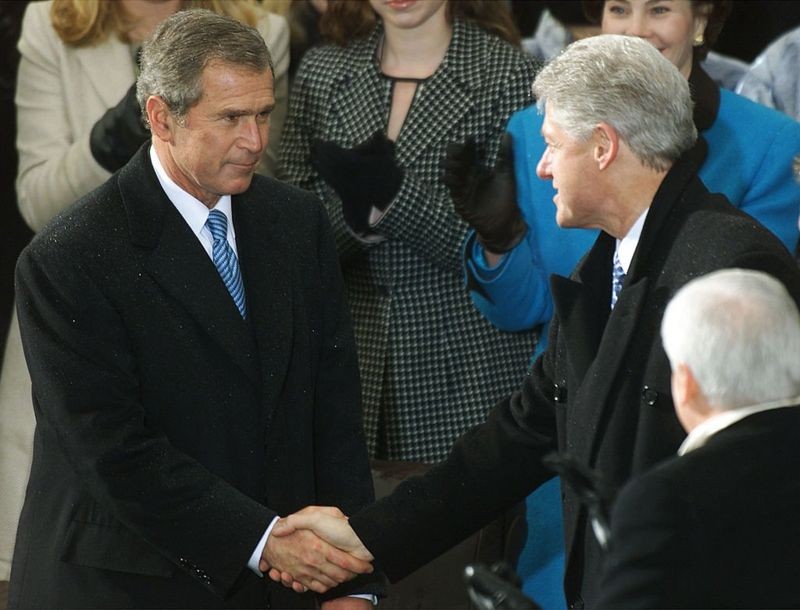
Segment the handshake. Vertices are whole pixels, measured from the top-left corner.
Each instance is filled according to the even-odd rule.
[[[373,572],[371,562],[373,557],[349,525],[347,518],[338,508],[310,506],[277,521],[269,536],[262,552],[259,569],[273,580],[300,593],[310,590],[319,593],[324,593],[330,589],[359,575]]]

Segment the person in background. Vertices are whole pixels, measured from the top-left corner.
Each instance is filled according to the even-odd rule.
[[[13,281],[14,269],[18,255],[33,235],[19,213],[14,185],[18,160],[15,146],[16,126],[15,122],[14,95],[19,57],[16,46],[27,0],[0,3],[0,114],[3,118],[0,127],[0,195],[3,207],[0,216],[0,372],[4,357],[5,347],[14,305],[13,297],[14,291]],[[13,446],[14,439],[3,435],[3,428],[0,424],[0,444],[5,450],[0,458],[0,490],[7,490],[18,497],[23,493],[27,471],[20,473],[14,465],[18,463],[16,459],[7,460],[8,446]],[[13,541],[18,515],[10,515],[0,512],[0,548]],[[0,610],[5,610],[7,601],[7,581],[10,567],[0,553]],[[29,443],[23,443],[25,451],[29,451]]]
[[[270,11],[284,16],[287,20],[290,31],[290,51],[289,80],[292,81],[304,55],[308,49],[321,43],[322,39],[319,27],[320,19],[327,9],[328,0],[261,0],[262,6]]]
[[[605,566],[597,608],[795,608],[800,606],[800,589],[795,558],[800,547],[800,487],[795,466],[800,463],[800,320],[796,304],[780,282],[761,272],[732,269],[712,273],[691,281],[678,292],[666,308],[660,331],[672,371],[672,394],[677,416],[688,435],[675,457],[628,483],[618,496],[612,515],[610,550]]]
[[[737,88],[739,94],[761,104],[778,110],[800,121],[800,59],[800,26],[786,33],[770,44],[754,61]]]
[[[596,20],[590,20],[585,13],[582,0],[551,0],[542,2],[546,7],[540,18],[534,36],[522,40],[523,48],[541,61],[549,61],[573,41],[600,33],[600,27]],[[743,61],[710,51],[702,62],[703,68],[719,86],[734,90],[749,66]]]
[[[312,195],[255,173],[269,138],[269,115],[275,105],[272,61],[258,30],[207,10],[185,10],[166,18],[143,45],[136,95],[153,137],[122,169],[47,225],[21,254],[16,273],[20,329],[31,375],[36,424],[34,458],[14,551],[8,607],[12,608],[368,608],[370,600],[345,595],[380,593],[378,581],[358,580],[321,598],[289,592],[263,579],[260,564],[301,570],[307,589],[372,569],[311,537],[288,539],[269,535],[279,517],[310,503],[341,502],[349,513],[370,502],[373,494],[359,407],[359,383],[354,339],[331,229],[321,202]]]
[[[276,109],[271,119],[272,137],[277,142],[287,103],[288,29],[283,18],[265,12],[249,0],[167,0],[160,3],[140,0],[55,0],[30,3],[25,13],[19,47],[21,55],[16,93],[18,168],[16,184],[20,212],[30,228],[38,232],[53,216],[109,178],[110,174],[122,167],[149,137],[135,95],[135,82],[138,71],[137,54],[142,42],[161,21],[181,8],[206,7],[258,28],[274,57]],[[0,582],[9,578],[16,528],[30,467],[34,424],[30,379],[23,355],[16,314],[11,319],[0,381],[0,576]],[[264,156],[261,169],[266,172],[274,163],[277,149],[273,146]]]
[[[485,423],[462,435],[446,460],[422,476],[406,481],[392,495],[344,519],[310,509],[281,521],[273,536],[307,526],[341,548],[373,560],[394,580],[458,541],[531,492],[551,475],[545,459],[555,450],[568,453],[579,467],[600,470],[612,491],[676,452],[685,436],[671,404],[669,363],[658,338],[663,312],[674,293],[693,278],[724,268],[739,267],[766,271],[783,283],[797,304],[800,300],[800,268],[776,236],[718,194],[711,194],[698,176],[708,147],[693,124],[689,83],[676,67],[649,43],[631,36],[603,35],[576,41],[539,73],[532,88],[545,117],[542,128],[547,147],[537,167],[538,176],[556,185],[555,216],[561,228],[600,227],[600,236],[569,277],[552,276],[555,311],[547,347],[518,391],[495,406]],[[566,552],[565,595],[571,608],[595,607],[604,553],[575,487],[564,485],[562,501]],[[292,575],[269,574],[290,584]]]
[[[449,191],[441,179],[441,165],[448,143],[472,137],[492,164],[498,158],[508,116],[532,101],[530,87],[538,64],[518,48],[518,35],[504,3],[484,0],[330,1],[321,26],[332,43],[308,51],[295,77],[281,152],[282,175],[291,183],[321,195],[331,217],[354,320],[364,395],[364,418],[370,454],[374,461],[378,496],[385,480],[395,481],[444,458],[459,434],[484,420],[490,404],[517,386],[528,370],[534,332],[504,333],[493,327],[472,306],[461,281],[461,249],[467,226],[455,212]],[[394,587],[386,603],[421,607],[463,607],[467,600],[461,576],[462,559],[453,559],[445,568],[431,568],[430,584],[408,585],[408,600]],[[502,556],[504,533],[486,533],[463,553],[472,561],[480,548],[493,560]]]

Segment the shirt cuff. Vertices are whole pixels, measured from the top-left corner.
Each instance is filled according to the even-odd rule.
[[[259,570],[259,564],[268,538],[274,526],[281,517],[276,516],[271,522],[262,536],[255,548],[248,562],[247,567],[259,577],[263,577],[263,573]]]

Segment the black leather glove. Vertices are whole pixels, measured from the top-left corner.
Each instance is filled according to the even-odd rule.
[[[368,219],[372,206],[384,211],[399,191],[403,177],[403,171],[396,163],[394,142],[388,140],[382,131],[377,131],[367,140],[351,149],[346,149],[333,142],[318,140],[312,143],[311,152],[311,162],[324,180],[331,186],[341,199],[344,219],[354,231],[363,233],[369,230]]]
[[[113,172],[125,165],[144,142],[150,138],[150,131],[142,124],[140,107],[136,99],[136,87],[134,83],[117,105],[109,109],[94,125],[90,134],[90,147],[92,155],[99,164],[108,171]]]
[[[517,204],[513,162],[512,138],[507,132],[503,137],[496,165],[492,171],[479,164],[477,147],[474,139],[469,139],[463,144],[450,143],[447,148],[442,180],[449,188],[456,212],[470,225],[475,228],[479,242],[490,252],[501,254],[510,250],[520,242],[528,229]]]

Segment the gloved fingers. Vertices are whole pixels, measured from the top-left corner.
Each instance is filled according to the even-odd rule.
[[[474,167],[478,165],[479,158],[476,141],[471,137],[466,139],[463,143],[452,142],[447,144],[443,164],[446,168],[456,168],[460,171],[468,172]]]
[[[333,142],[321,140],[315,140],[311,142],[310,153],[310,160],[312,165],[319,173],[325,181],[331,183],[331,178],[335,179],[336,175],[340,173],[342,168],[341,161],[341,148]]]
[[[394,157],[395,153],[395,143],[391,140],[387,138],[383,130],[378,130],[373,133],[371,137],[354,147],[352,151],[358,153],[363,156],[374,157]]]
[[[495,172],[505,172],[509,171],[513,172],[513,164],[514,160],[513,153],[513,139],[510,133],[505,132],[502,137],[495,167]]]

